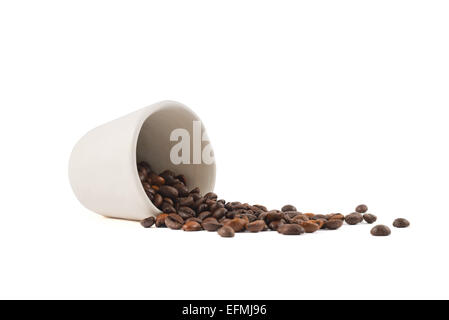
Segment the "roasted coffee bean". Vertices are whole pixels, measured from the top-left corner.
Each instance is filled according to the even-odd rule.
[[[253,222],[257,220],[258,220],[257,216],[253,214],[249,213],[248,213],[246,214],[245,215],[245,216],[248,220],[249,222]]]
[[[223,226],[222,225],[222,224],[218,222],[215,218],[213,218],[209,217],[211,218],[207,218],[202,222],[202,226],[204,230],[211,231],[216,231]]]
[[[295,211],[285,211],[284,213],[284,217],[287,217],[292,219],[298,215],[302,214],[301,212]]]
[[[410,224],[408,220],[404,218],[398,218],[394,220],[393,225],[394,227],[399,228],[405,228],[409,226]]]
[[[176,210],[173,206],[168,203],[164,201],[161,206],[161,210],[165,213],[172,213],[176,212]]]
[[[357,206],[355,210],[356,212],[361,213],[366,213],[368,209],[368,208],[365,204],[361,204]]]
[[[232,228],[235,232],[240,232],[244,230],[248,223],[248,221],[244,219],[239,218],[235,218],[231,220],[224,223],[224,226],[228,226]]]
[[[330,220],[344,220],[345,218],[345,216],[343,214],[339,213],[333,213],[328,215],[327,214],[327,219]]]
[[[313,213],[305,213],[303,214],[309,218],[312,218],[316,215]]]
[[[196,187],[190,191],[190,194],[200,194],[200,190],[199,187]]]
[[[198,222],[194,221],[188,221],[182,226],[182,230],[187,231],[198,231],[202,230],[202,228],[200,224]]]
[[[304,221],[309,221],[309,217],[305,216],[307,215],[301,214],[299,214],[297,215],[291,219],[292,222],[298,224],[299,224]]]
[[[267,223],[271,223],[273,221],[277,221],[282,219],[282,213],[279,211],[269,211],[266,216],[265,219]]]
[[[137,172],[139,173],[139,178],[141,182],[145,182],[147,179],[147,173],[146,169],[141,169]]]
[[[204,197],[206,200],[210,199],[214,200],[218,200],[216,199],[218,198],[216,194],[212,192],[209,192],[205,194]]]
[[[225,215],[227,217],[225,218],[233,219],[237,213],[237,212],[233,210],[231,211],[227,211]]]
[[[208,211],[209,208],[207,204],[205,203],[203,203],[199,205],[196,211],[198,214],[204,211]]]
[[[391,230],[387,226],[383,225],[377,225],[371,229],[371,234],[374,236],[387,236],[391,234]]]
[[[281,210],[282,212],[291,211],[297,211],[296,207],[292,205],[286,205],[282,207]]]
[[[188,195],[192,196],[192,197],[194,201],[195,202],[202,198],[200,194],[196,193],[191,193]]]
[[[303,227],[297,224],[282,224],[277,230],[278,232],[284,235],[299,235],[304,233],[305,231]]]
[[[190,217],[194,217],[196,215],[194,210],[189,207],[183,206],[178,209],[178,214],[184,219],[188,219]]]
[[[219,228],[217,232],[221,237],[234,237],[235,233],[233,229],[231,227],[227,226],[222,226],[224,227]]]
[[[187,188],[184,184],[180,183],[177,183],[172,186],[178,191],[178,195],[181,197],[187,196],[189,193]]]
[[[265,206],[257,204],[253,206],[265,212],[269,211],[268,210]]]
[[[193,206],[192,204],[192,208],[193,208],[197,209],[200,205],[204,203],[205,201],[204,197],[202,197],[198,198],[196,201],[195,199]]]
[[[377,219],[377,218],[375,215],[371,214],[367,213],[369,214],[365,214],[364,213],[363,218],[366,222],[370,224],[374,223]]]
[[[316,231],[320,228],[319,225],[311,220],[312,221],[305,221],[300,224],[304,229],[306,233],[312,233]]]
[[[323,227],[330,230],[335,230],[340,228],[343,224],[343,220],[337,219],[331,219],[327,221],[326,221]]]
[[[194,217],[189,217],[191,218],[187,218],[185,221],[185,222],[194,221],[201,224],[202,223],[201,219]]]
[[[203,220],[211,216],[212,216],[212,212],[208,211],[202,211],[199,215],[198,213],[198,218],[202,220]]]
[[[182,182],[185,186],[186,184],[186,179],[184,175],[180,174],[181,175],[177,175],[175,178]]]
[[[174,177],[175,175],[175,173],[173,171],[169,170],[164,170],[161,174],[160,172],[160,176],[164,178],[165,180],[168,177]]]
[[[214,211],[213,212],[213,217],[217,219],[218,220],[224,217],[227,212],[227,209],[225,208],[219,208]]]
[[[165,218],[169,215],[165,213],[161,213],[163,214],[159,214],[156,218],[155,224],[157,228],[159,228],[166,227],[165,222]]]
[[[176,230],[181,229],[184,223],[184,222],[183,218],[179,215],[174,213],[169,213],[165,219],[165,224],[168,228]]]
[[[177,189],[171,186],[165,185],[163,185],[159,187],[159,192],[162,196],[172,198],[170,199],[174,199],[177,198],[179,194]]]
[[[266,225],[264,221],[262,220],[256,220],[247,224],[246,229],[250,232],[258,232],[262,231],[265,227]]]
[[[313,216],[312,219],[313,220],[317,220],[322,219],[327,220],[327,217],[325,215],[321,214],[317,214]]]
[[[152,200],[154,205],[159,208],[161,205],[163,201],[163,197],[159,194],[155,194],[154,199]]]
[[[175,205],[173,200],[167,197],[165,197],[164,199],[163,197],[163,202],[166,202],[172,206],[173,206]]]
[[[142,161],[138,163],[138,167],[145,168],[149,174],[150,173],[152,172],[151,166],[146,162],[146,161]]]
[[[285,223],[281,220],[277,220],[270,222],[268,225],[270,229],[275,231],[279,229],[278,228],[284,224]]]
[[[151,185],[151,188],[155,190],[155,191],[159,191],[159,186],[157,185]]]
[[[164,184],[165,184],[165,179],[162,177],[154,173],[150,173],[152,174],[149,174],[149,179],[151,179],[151,183],[154,185],[156,185],[160,186]]]
[[[178,198],[178,202],[180,206],[189,206],[189,207],[193,205],[194,201],[192,196],[186,196],[188,197],[184,197]]]
[[[345,219],[346,223],[350,225],[354,225],[362,222],[363,220],[363,218],[361,214],[357,212],[355,212],[346,216]]]
[[[149,217],[145,219],[140,222],[143,227],[145,228],[149,228],[155,223],[156,219],[152,216],[150,217]]]
[[[150,192],[145,190],[145,192],[148,197],[151,201],[153,201],[156,193],[155,192],[152,188],[151,190],[154,192]]]
[[[323,228],[324,225],[327,220],[323,219],[319,219],[315,220],[310,220],[308,221],[316,224],[317,224],[319,229]]]
[[[150,184],[146,182],[143,182],[142,185],[144,189],[144,190],[149,191],[152,189]]]

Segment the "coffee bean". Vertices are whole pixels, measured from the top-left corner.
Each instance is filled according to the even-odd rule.
[[[165,185],[163,185],[159,187],[159,192],[162,196],[172,198],[170,199],[174,199],[177,198],[179,194],[177,189],[171,186]]]
[[[328,221],[324,219],[319,219],[315,220],[310,220],[308,221],[316,224],[317,224],[319,229],[323,228],[324,224]]]
[[[149,179],[150,179],[152,184],[155,185],[160,186],[164,184],[165,184],[165,179],[162,177],[154,173],[150,173],[152,174],[149,174]]]
[[[366,222],[370,224],[374,223],[377,219],[377,218],[375,215],[371,214],[367,213],[369,214],[365,214],[364,213],[363,218]]]
[[[218,220],[224,217],[227,212],[227,209],[225,208],[220,208],[216,209],[213,213],[213,217],[214,217]]]
[[[317,220],[322,219],[327,220],[327,217],[325,215],[321,214],[317,214],[313,216],[312,219],[313,220]]]
[[[249,222],[244,219],[239,218],[235,218],[231,220],[224,223],[224,226],[228,226],[232,228],[235,232],[239,232],[243,231],[248,223]]]
[[[299,235],[304,233],[305,231],[303,227],[297,224],[282,224],[277,230],[278,232],[284,235]]]
[[[199,187],[196,187],[190,191],[190,194],[200,194],[200,190]]]
[[[257,216],[253,214],[249,213],[248,213],[244,215],[248,220],[249,222],[253,222],[257,220],[258,220]]]
[[[144,189],[144,190],[149,191],[152,189],[150,184],[146,182],[143,182],[142,185]]]
[[[356,212],[361,213],[366,213],[368,209],[368,208],[365,204],[361,204],[357,206],[355,210]]]
[[[284,225],[284,221],[280,220],[275,220],[277,221],[273,221],[268,224],[269,228],[272,230],[277,231],[280,226]]]
[[[168,228],[176,230],[181,229],[184,223],[184,222],[183,218],[179,215],[174,213],[169,213],[165,219],[165,224]]]
[[[278,211],[269,211],[266,216],[265,219],[267,223],[271,223],[273,221],[277,221],[281,219],[282,217],[282,213]]]
[[[337,219],[332,219],[327,221],[326,221],[323,227],[330,230],[335,230],[340,228],[343,224],[343,220]]]
[[[196,215],[194,210],[189,207],[183,206],[178,209],[178,214],[184,219],[188,219],[190,217],[194,217]]]
[[[410,224],[408,220],[404,218],[398,218],[394,220],[393,225],[394,227],[399,228],[405,228],[409,226]]]
[[[387,226],[383,225],[377,225],[371,229],[371,234],[374,236],[387,236],[391,234],[391,230]]]
[[[318,230],[320,226],[312,221],[305,221],[301,223],[300,226],[303,227],[306,233],[312,233]]]
[[[304,221],[309,221],[309,219],[306,215],[302,214],[299,214],[295,216],[291,219],[292,223],[300,224]]]
[[[269,211],[268,210],[265,206],[256,204],[256,205],[253,206],[265,212]]]
[[[196,211],[198,214],[204,211],[207,211],[209,207],[206,203],[203,203],[199,205]]]
[[[152,171],[151,167],[146,161],[142,161],[138,163],[138,167],[143,168],[145,168],[149,174],[150,173],[152,172]]]
[[[158,208],[160,207],[163,201],[163,197],[159,194],[155,194],[155,195],[152,201],[154,205]]]
[[[233,229],[231,227],[227,226],[222,226],[224,227],[219,228],[217,232],[221,237],[234,237],[235,233]]]
[[[316,215],[313,213],[305,213],[303,214],[309,218],[312,218]]]
[[[164,201],[161,206],[161,210],[165,213],[172,213],[176,212],[176,209],[171,205],[167,202]]]
[[[202,220],[203,220],[211,216],[212,216],[212,212],[208,211],[202,211],[198,216],[199,219]]]
[[[292,205],[284,205],[281,209],[282,212],[291,211],[297,211],[296,207]]]
[[[175,178],[182,182],[185,186],[186,184],[186,179],[184,175],[180,174],[181,175],[177,175]]]
[[[192,196],[186,196],[188,197],[184,197],[178,198],[179,205],[182,206],[187,206],[189,207],[193,205],[194,201]]]
[[[178,195],[182,197],[187,196],[189,193],[187,188],[184,184],[180,183],[176,183],[178,184],[174,184],[173,187],[178,191]]]
[[[359,223],[363,221],[363,218],[361,214],[357,212],[355,212],[346,216],[345,219],[346,223],[350,225],[354,225]]]
[[[166,227],[165,222],[165,220],[168,215],[169,214],[164,213],[163,214],[159,214],[156,218],[155,224],[157,228],[161,228]]]
[[[145,228],[149,228],[155,223],[156,219],[152,216],[150,217],[149,217],[145,219],[140,222],[143,227]]]
[[[191,218],[187,218],[185,221],[185,222],[194,221],[201,224],[202,222],[199,218],[193,217],[189,217]]]
[[[266,225],[264,221],[262,220],[256,220],[252,222],[251,222],[246,225],[246,229],[251,232],[258,232],[262,231],[265,227]]]
[[[165,197],[164,199],[163,197],[163,202],[166,202],[172,206],[173,206],[175,205],[173,200],[167,197]]]
[[[209,192],[205,194],[204,197],[206,199],[218,200],[216,199],[218,198],[216,194],[212,192]]]
[[[211,218],[207,218],[202,222],[202,226],[204,230],[211,231],[216,231],[223,226],[222,225],[222,224],[218,222],[215,218],[209,217]]]
[[[188,221],[182,226],[182,230],[187,231],[198,231],[202,230],[202,228],[200,224],[198,222],[194,221]]]
[[[327,214],[327,219],[330,220],[344,220],[345,218],[345,216],[343,214],[339,213],[333,213],[328,215]]]

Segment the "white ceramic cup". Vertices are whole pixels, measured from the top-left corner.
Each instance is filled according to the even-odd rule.
[[[199,164],[183,163],[176,165],[170,160],[170,149],[178,142],[170,140],[170,134],[174,129],[183,128],[193,137],[193,121],[200,120],[194,112],[184,105],[173,101],[162,101],[107,123],[92,130],[79,140],[72,151],[69,163],[69,177],[72,188],[79,201],[87,208],[99,214],[109,217],[133,220],[141,220],[150,216],[160,213],[147,196],[142,186],[138,175],[136,162],[147,161],[155,172],[160,172],[166,169],[171,170],[186,177],[188,188],[199,187],[203,194],[214,189],[216,169],[215,162],[208,164],[203,162]],[[201,130],[205,135],[205,129],[203,125]]]

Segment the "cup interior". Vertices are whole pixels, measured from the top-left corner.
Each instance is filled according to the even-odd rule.
[[[168,103],[154,111],[144,120],[138,136],[136,148],[136,156],[137,162],[144,161],[148,162],[157,174],[167,169],[171,170],[177,174],[183,174],[186,178],[187,182],[187,186],[190,190],[198,186],[203,194],[214,190],[216,168],[215,163],[209,164],[202,162],[198,164],[194,162],[193,147],[195,138],[202,151],[211,142],[207,141],[198,141],[194,136],[194,121],[200,120],[196,114],[186,107],[177,103]],[[190,161],[186,163],[174,164],[170,156],[171,151],[174,146],[180,143],[180,138],[176,141],[170,141],[172,132],[177,129],[183,129],[184,133],[188,132],[188,139],[184,138],[184,146],[190,145]],[[201,123],[201,137],[205,132],[205,128]]]

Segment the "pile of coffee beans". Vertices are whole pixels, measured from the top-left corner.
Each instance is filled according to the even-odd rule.
[[[258,232],[272,230],[284,235],[300,235],[306,233],[313,233],[319,230],[338,230],[345,222],[350,225],[358,224],[364,221],[370,224],[374,223],[377,219],[375,215],[367,213],[368,207],[363,204],[356,207],[355,212],[345,215],[338,213],[325,214],[303,213],[297,210],[295,206],[289,204],[284,206],[279,210],[269,210],[263,205],[234,202],[229,202],[219,198],[213,191],[202,195],[198,187],[191,190],[187,188],[186,178],[169,170],[164,171],[158,174],[154,172],[149,164],[143,161],[137,164],[139,178],[148,197],[161,212],[157,217],[150,217],[141,221],[141,225],[147,229],[154,225],[158,228],[169,228],[174,230],[193,231],[215,231],[222,237],[234,237],[235,233],[242,232]],[[390,229],[386,226],[378,225],[371,230],[371,234],[377,236],[385,236],[391,233]],[[410,223],[405,219],[396,219],[393,225],[399,228],[407,227]]]

